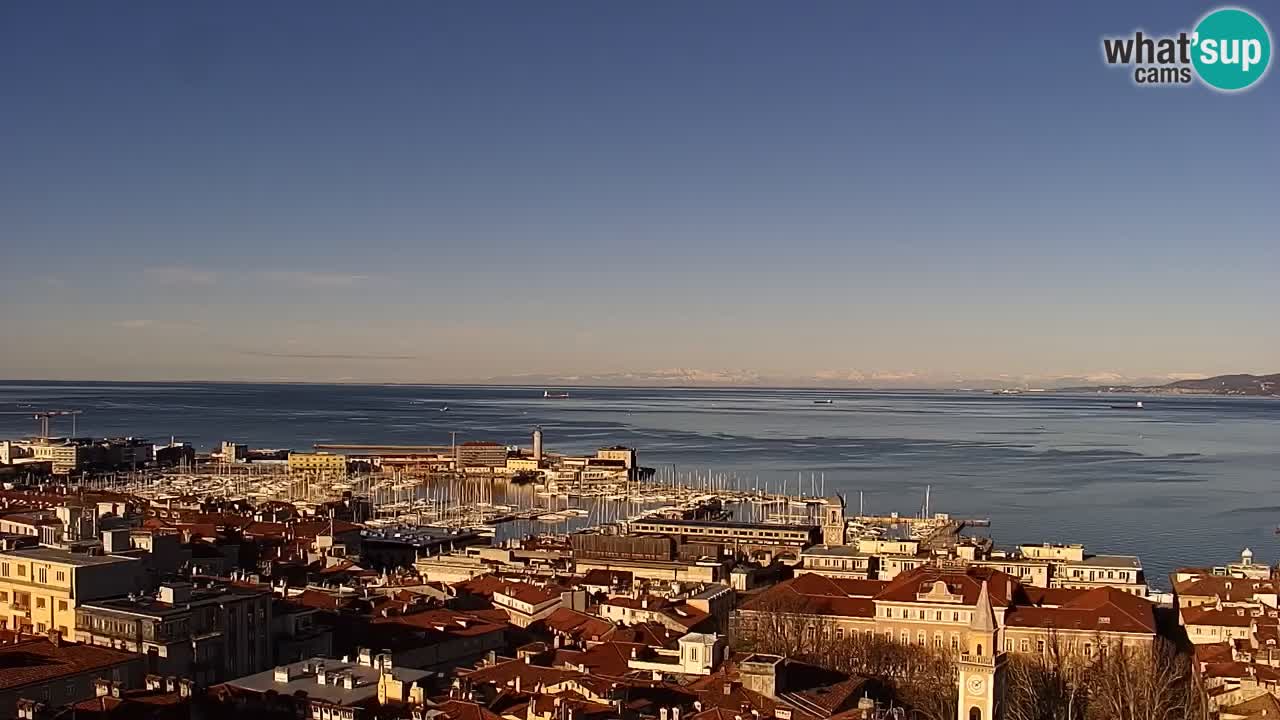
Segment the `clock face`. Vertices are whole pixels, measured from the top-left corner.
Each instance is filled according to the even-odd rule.
[[[983,677],[977,676],[969,678],[967,685],[970,695],[982,695],[985,689],[985,681]]]

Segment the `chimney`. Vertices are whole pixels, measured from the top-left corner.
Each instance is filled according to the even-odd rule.
[[[283,665],[275,667],[273,678],[275,683],[288,683],[291,679],[290,667]]]
[[[63,638],[61,634],[56,628],[52,628],[47,632],[49,641],[53,647],[57,648],[61,647]]]
[[[322,686],[327,684],[327,675],[325,666],[323,662],[317,663],[315,672],[316,676],[317,684]]]
[[[122,684],[119,682],[112,682],[110,688],[111,686],[111,696],[117,699],[121,697]]]
[[[664,707],[660,708],[659,719],[661,720],[669,720],[669,713],[668,708]]]
[[[365,667],[373,667],[372,656],[372,652],[370,648],[361,647],[357,649],[358,660],[358,664]]]
[[[194,681],[187,678],[181,678],[178,683],[180,697],[189,698],[192,696],[194,688]]]
[[[171,693],[176,691],[178,686],[178,681],[176,677],[171,675],[167,677],[165,681],[166,685],[166,691]]]
[[[725,682],[723,685],[723,695],[728,696],[732,694],[733,687],[731,682]]]
[[[522,681],[521,680],[521,674],[516,674],[515,679],[514,690],[517,694],[521,692]]]
[[[166,583],[161,585],[159,589],[158,600],[163,603],[170,605],[175,605],[189,602],[191,597],[191,591],[192,587],[190,583]]]
[[[149,691],[161,690],[163,687],[163,679],[156,675],[150,675],[150,674],[145,677],[145,688]]]
[[[94,681],[95,697],[103,697],[111,695],[111,682],[103,678],[96,678]]]

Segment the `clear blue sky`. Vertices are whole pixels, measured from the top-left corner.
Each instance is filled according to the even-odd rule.
[[[770,377],[1127,375],[1280,370],[1277,305],[1280,79],[1273,73],[1249,94],[1225,96],[1197,87],[1141,89],[1101,61],[1101,35],[1187,30],[1212,4],[1156,3],[756,3],[752,2],[208,3],[0,3],[0,333],[0,377],[472,380],[528,373],[642,373],[670,368],[733,369]]]

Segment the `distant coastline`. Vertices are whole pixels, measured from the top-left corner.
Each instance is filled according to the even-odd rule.
[[[1262,397],[1280,397],[1280,373],[1267,375],[1236,374],[1215,376],[1203,379],[1183,380],[1155,386],[1128,386],[1122,385],[1067,388],[1060,389],[1061,392],[1090,392],[1231,396]]]
[[[771,382],[665,382],[585,380],[553,383],[499,379],[464,382],[431,382],[324,379],[239,378],[233,379],[82,379],[0,378],[0,383],[14,386],[48,384],[65,386],[81,384],[99,385],[106,384],[149,386],[174,384],[197,385],[364,386],[370,387],[525,388],[542,392],[548,388],[580,390],[637,389],[668,390],[759,390],[819,392],[876,392],[887,393],[946,392],[985,393],[1002,391],[1010,395],[1033,394],[1098,394],[1203,395],[1253,397],[1280,397],[1280,373],[1266,375],[1232,374],[1199,379],[1181,380],[1164,384],[1066,385],[1049,383],[1032,391],[1011,381],[963,381],[954,385],[928,384],[918,385],[902,384],[820,383],[788,382],[781,379]]]

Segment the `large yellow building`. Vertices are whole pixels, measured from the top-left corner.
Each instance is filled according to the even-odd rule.
[[[55,629],[66,639],[75,639],[75,609],[78,603],[90,600],[125,595],[140,589],[143,573],[141,561],[134,558],[110,555],[93,555],[40,547],[0,552],[0,628],[43,634]]]
[[[309,472],[325,474],[344,474],[347,470],[347,459],[345,455],[319,452],[315,453],[288,453],[288,471],[293,472]]]

